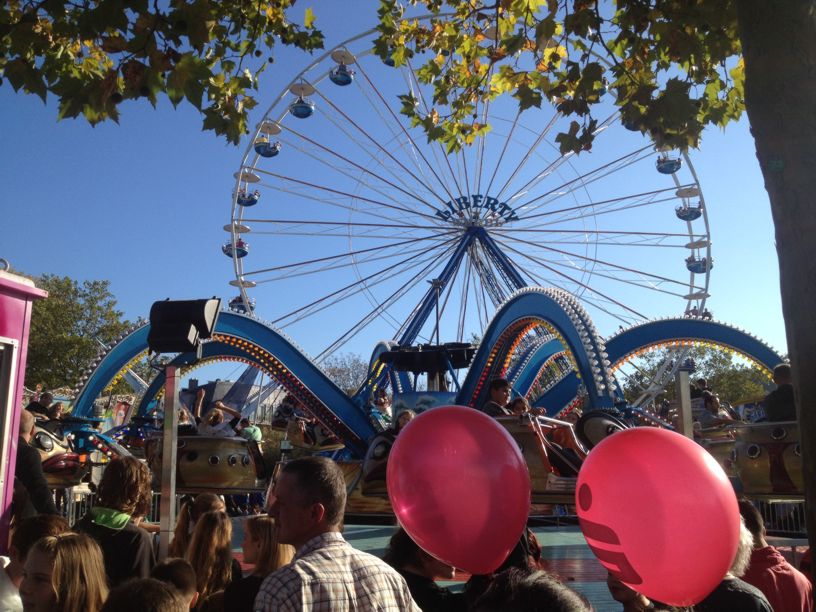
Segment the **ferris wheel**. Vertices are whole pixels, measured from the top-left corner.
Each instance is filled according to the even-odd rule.
[[[300,340],[319,361],[338,350],[369,350],[377,341],[391,339],[402,345],[436,341],[467,341],[480,336],[498,306],[517,289],[532,285],[557,287],[578,296],[603,334],[657,316],[704,310],[713,260],[706,204],[689,156],[657,151],[649,141],[622,125],[610,98],[590,152],[560,154],[555,138],[570,122],[549,107],[518,112],[517,102],[508,95],[479,107],[475,118],[493,129],[460,152],[448,153],[440,143],[428,142],[421,127],[412,127],[399,110],[407,102],[429,110],[431,91],[418,81],[417,70],[421,57],[395,68],[372,53],[372,31],[348,40],[310,63],[283,89],[263,115],[235,173],[223,252],[232,259],[234,296],[229,305],[242,313],[257,308],[267,320]],[[303,341],[305,334],[318,335],[320,342]]]

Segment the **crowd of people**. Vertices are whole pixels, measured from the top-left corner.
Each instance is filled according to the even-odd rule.
[[[268,499],[268,513],[243,520],[243,561],[253,568],[245,575],[232,552],[233,527],[224,498],[208,492],[185,501],[180,509],[168,559],[158,563],[154,545],[154,530],[144,523],[152,500],[151,474],[146,464],[132,457],[116,458],[107,465],[97,489],[96,504],[72,526],[57,514],[39,463],[28,457],[35,416],[26,409],[21,418],[17,476],[22,485],[13,505],[14,521],[8,558],[0,557],[0,609],[40,612],[221,611],[327,610],[464,611],[554,611],[581,612],[593,609],[587,599],[545,568],[536,536],[526,528],[503,564],[491,575],[470,577],[461,592],[440,587],[437,581],[455,579],[456,569],[426,552],[401,527],[394,532],[382,559],[353,547],[342,536],[347,492],[344,475],[336,462],[324,457],[305,457],[284,463]],[[742,535],[735,561],[714,592],[691,609],[700,612],[736,610],[750,612],[814,610],[812,580],[791,566],[767,541],[762,516],[749,500],[741,500]],[[505,379],[492,380],[483,412],[493,417],[530,414],[535,411],[522,397],[511,401],[512,389]],[[624,611],[679,609],[650,599],[609,574],[608,590]],[[225,426],[231,411],[215,406],[221,418],[195,414],[195,420],[213,429]],[[717,398],[705,384],[698,389],[709,413],[725,420],[711,397]],[[416,414],[403,409],[388,430],[396,437]],[[785,384],[781,373],[777,384]]]

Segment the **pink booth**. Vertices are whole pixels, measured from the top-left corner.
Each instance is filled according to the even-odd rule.
[[[47,297],[47,292],[36,288],[33,282],[26,278],[0,270],[0,502],[2,506],[0,516],[0,551],[6,554],[15,468],[20,410],[22,399],[32,306],[34,301]]]

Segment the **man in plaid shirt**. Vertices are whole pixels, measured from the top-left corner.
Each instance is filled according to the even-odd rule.
[[[355,549],[345,541],[341,534],[346,498],[346,485],[340,468],[330,459],[323,457],[305,457],[284,464],[270,500],[269,514],[275,519],[278,531],[278,542],[295,546],[297,553],[290,564],[269,575],[262,584],[254,605],[255,612],[292,612],[306,610],[317,612],[377,611],[382,612],[420,611],[412,599],[406,581],[393,569],[379,558]]]

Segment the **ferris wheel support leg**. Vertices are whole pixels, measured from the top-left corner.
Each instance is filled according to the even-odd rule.
[[[178,418],[177,401],[178,367],[173,365],[168,365],[165,370],[165,398],[162,449],[162,483],[160,503],[160,534],[158,559],[162,561],[167,558],[169,545],[172,538],[175,525],[175,516],[177,445],[177,432]]]
[[[688,437],[693,439],[693,427],[690,388],[690,371],[681,367],[675,374],[675,387],[679,392],[680,405],[679,409],[678,432]]]

